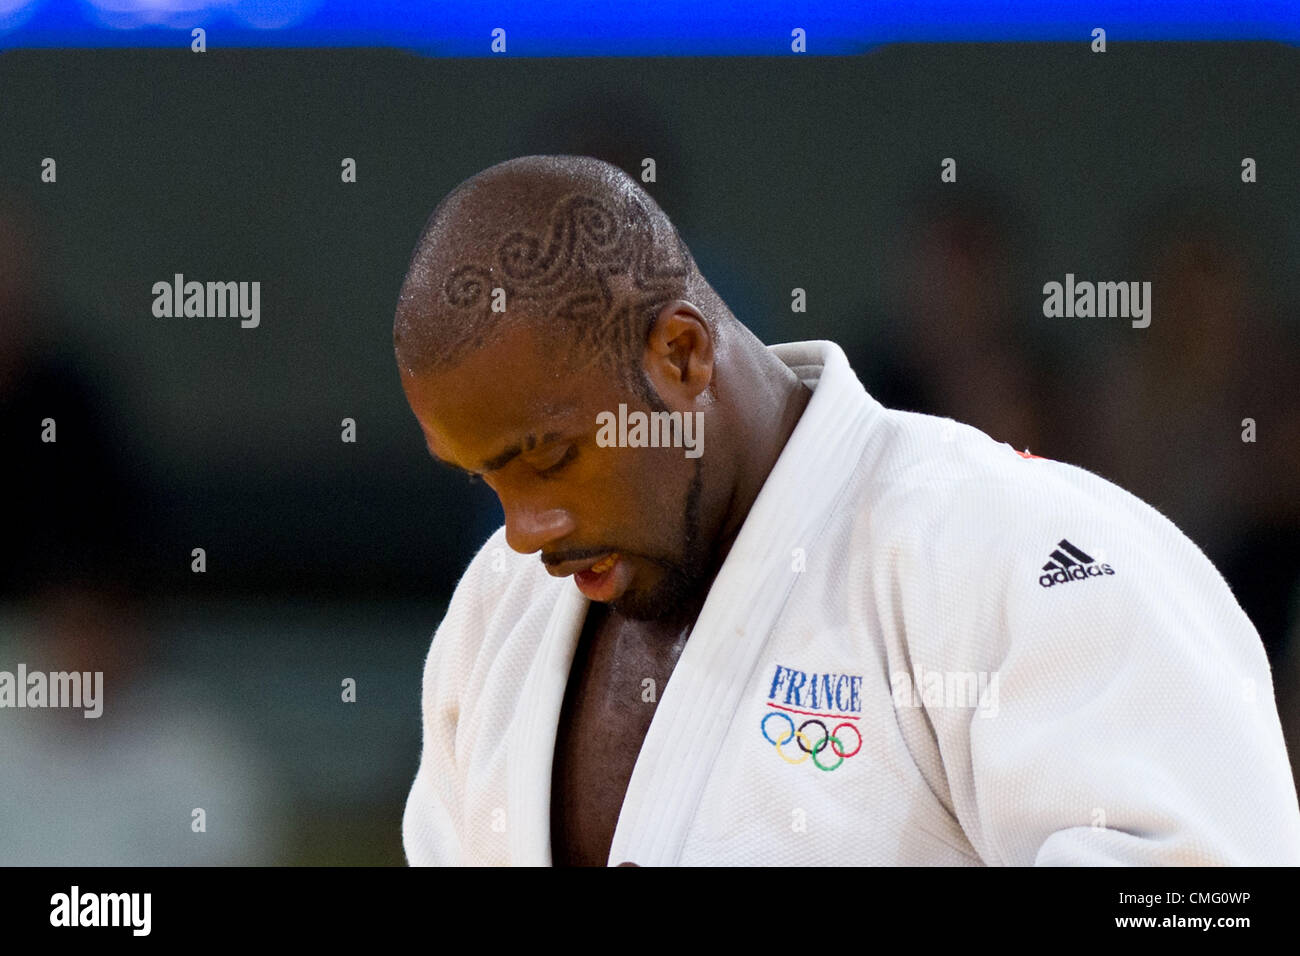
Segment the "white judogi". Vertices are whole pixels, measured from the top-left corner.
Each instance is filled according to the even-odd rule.
[[[1155,509],[1090,472],[1056,461],[1032,458],[952,420],[886,409],[867,394],[836,344],[806,341],[770,347],[814,392],[720,571],[657,707],[634,770],[611,848],[610,863],[752,865],[1300,864],[1300,814],[1260,638],[1217,571],[1197,547]],[[509,551],[501,529],[472,561],[432,642],[423,683],[423,753],[403,820],[404,845],[411,864],[549,864],[551,761],[568,672],[588,603],[570,578],[551,578],[538,558]]]

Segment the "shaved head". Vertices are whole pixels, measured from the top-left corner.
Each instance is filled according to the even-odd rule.
[[[527,156],[492,166],[460,184],[434,209],[411,258],[396,311],[393,337],[404,392],[432,458],[489,486],[502,505],[506,544],[521,555],[538,552],[551,575],[573,575],[583,593],[627,621],[654,621],[671,631],[679,617],[693,615],[811,394],[792,370],[734,317],[703,277],[669,218],[630,176],[608,163],[584,156]],[[609,440],[606,417],[651,411],[694,422],[697,436],[710,435],[708,450],[691,457],[677,441]]]
[[[699,272],[689,251],[665,213],[631,176],[613,165],[589,156],[523,156],[490,167],[459,184],[436,206],[416,244],[399,298],[394,325],[394,343],[399,366],[408,376],[439,372],[460,364],[468,354],[499,340],[507,327],[529,322],[554,346],[556,357],[582,367],[594,361],[644,396],[647,386],[639,365],[650,327],[661,307],[677,298],[697,304],[711,327],[729,311]]]

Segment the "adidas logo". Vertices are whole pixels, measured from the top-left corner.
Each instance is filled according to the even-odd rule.
[[[1063,538],[1058,543],[1057,549],[1052,551],[1049,560],[1042,568],[1045,573],[1039,577],[1038,582],[1043,588],[1049,588],[1055,585],[1115,573],[1111,566],[1105,563],[1099,564],[1090,556]]]

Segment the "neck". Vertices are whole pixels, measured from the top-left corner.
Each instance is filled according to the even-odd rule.
[[[733,407],[733,424],[750,423],[750,427],[738,427],[735,432],[744,442],[738,447],[750,449],[750,454],[735,456],[740,468],[725,509],[719,534],[713,577],[724,562],[753,504],[806,408],[812,393],[790,369],[754,338],[747,361],[743,363],[745,379],[735,393],[742,398],[742,405]]]
[[[731,454],[730,458],[738,463],[738,471],[722,510],[720,529],[714,539],[714,557],[701,585],[691,595],[680,600],[672,613],[641,625],[677,642],[678,648],[690,631],[749,512],[813,394],[788,367],[751,336],[757,349],[746,355],[732,354],[734,370],[728,374],[732,410],[725,429],[740,438],[731,448],[746,450],[745,455]],[[614,614],[604,605],[599,605],[597,614]]]

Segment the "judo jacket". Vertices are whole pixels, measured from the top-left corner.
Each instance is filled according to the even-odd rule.
[[[833,342],[799,342],[769,347],[814,392],[735,540],[656,706],[620,812],[608,862],[647,865],[1300,865],[1300,817],[1266,657],[1259,636],[1219,572],[1191,540],[1154,508],[1088,470],[1020,452],[952,419],[886,409],[869,395]],[[432,640],[422,683],[422,755],[403,818],[404,850],[411,865],[549,865],[551,764],[569,672],[588,604],[571,579],[551,577],[538,557],[511,552],[500,528],[472,559]]]

